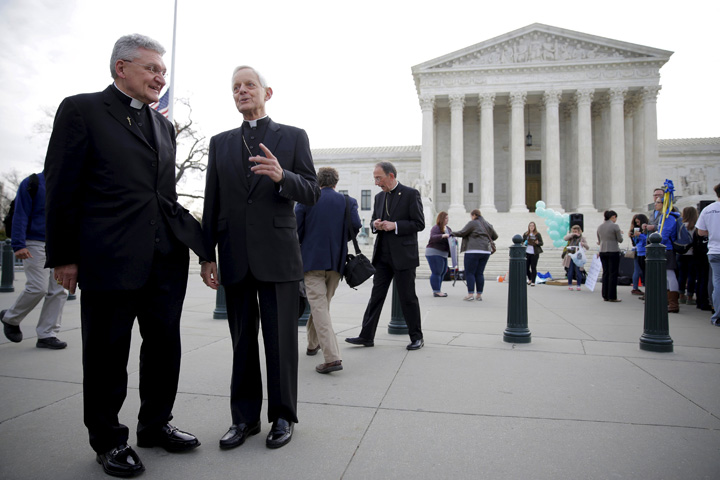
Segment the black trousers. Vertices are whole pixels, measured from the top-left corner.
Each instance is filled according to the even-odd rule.
[[[411,341],[422,339],[421,318],[419,303],[415,289],[416,268],[397,270],[393,268],[389,254],[381,251],[375,264],[376,272],[373,278],[373,286],[371,296],[364,314],[360,337],[367,340],[374,340],[379,320],[391,282],[395,279],[402,312],[408,327],[408,331]]]
[[[298,343],[298,319],[299,281],[276,283],[259,281],[249,272],[245,279],[239,283],[225,286],[227,300],[228,318],[233,350],[233,363],[231,383],[231,412],[233,424],[257,422],[260,418],[263,394],[258,336],[260,325],[262,329],[267,370],[268,420],[272,422],[279,418],[297,423]]]
[[[526,253],[526,266],[528,279],[531,283],[535,283],[537,275],[537,265],[539,258],[539,253],[532,254]]]
[[[603,269],[602,278],[602,297],[606,300],[613,300],[617,299],[617,285],[619,272],[620,254],[619,252],[601,252],[600,257]]]
[[[187,248],[179,248],[167,255],[156,253],[149,279],[143,287],[137,290],[105,291],[83,290],[81,297],[81,322],[82,328],[84,421],[89,433],[91,447],[100,454],[128,442],[129,428],[119,422],[118,414],[126,397],[128,377],[127,369],[134,321],[137,317],[142,341],[139,369],[139,392],[141,401],[137,429],[137,435],[151,435],[171,419],[178,383],[181,355],[180,320],[187,284],[189,257]]]

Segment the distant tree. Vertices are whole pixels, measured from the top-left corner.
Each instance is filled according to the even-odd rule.
[[[208,146],[205,137],[194,127],[194,123],[192,119],[192,108],[187,98],[178,98],[174,103],[184,106],[187,112],[183,117],[183,121],[178,121],[178,116],[176,115],[174,121],[176,140],[178,146],[178,150],[176,158],[176,183],[179,187],[187,184],[182,180],[186,180],[190,177],[195,177],[200,172],[205,172],[207,167]],[[183,191],[179,191],[178,196],[186,197],[194,199],[203,199],[202,193],[190,193]]]

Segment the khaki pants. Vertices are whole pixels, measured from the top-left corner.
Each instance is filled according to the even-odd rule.
[[[340,280],[340,273],[333,271],[312,270],[305,273],[304,278],[307,298],[310,305],[311,313],[307,326],[308,349],[314,349],[319,345],[323,352],[325,363],[341,360],[337,339],[333,329],[329,311],[330,304]]]

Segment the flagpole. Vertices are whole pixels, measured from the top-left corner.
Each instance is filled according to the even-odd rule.
[[[173,123],[174,101],[174,96],[175,74],[176,73],[175,66],[176,40],[177,9],[177,0],[175,0],[174,11],[173,36],[172,46],[171,67],[171,82],[169,88],[168,115],[168,119]]]

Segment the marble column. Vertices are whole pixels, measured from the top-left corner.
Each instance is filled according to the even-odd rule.
[[[575,98],[577,105],[577,152],[578,178],[576,183],[578,203],[577,208],[577,212],[594,212],[596,211],[593,201],[593,175],[592,150],[591,107],[594,91],[593,89],[581,89],[576,92]]]
[[[495,93],[485,93],[479,95],[480,113],[480,168],[481,172],[480,191],[480,208],[483,213],[496,213],[497,209],[495,205],[494,182],[495,177],[494,160],[494,140],[493,111],[495,99]]]
[[[610,89],[609,95],[610,107],[610,137],[609,146],[610,168],[608,181],[610,188],[610,199],[609,204],[610,208],[620,214],[629,212],[626,201],[625,178],[625,151],[624,118],[624,100],[628,89],[624,87],[615,87]]]
[[[633,97],[628,95],[624,104],[624,135],[625,143],[624,147],[625,153],[625,172],[626,204],[628,208],[632,210],[634,206],[634,201],[635,183],[638,179],[635,175],[634,169],[633,148],[634,135],[633,134]]]
[[[658,86],[646,87],[643,88],[643,106],[644,128],[644,153],[646,178],[645,189],[648,198],[651,198],[653,189],[663,185],[664,179],[659,171],[659,158],[657,134],[657,96],[662,86]]]
[[[561,204],[561,188],[560,181],[561,177],[560,164],[559,110],[559,106],[561,98],[562,92],[555,90],[545,91],[543,97],[545,109],[546,126],[544,130],[545,156],[542,160],[547,163],[545,173],[547,180],[547,189],[543,194],[548,208],[552,208],[557,211],[563,212]]]
[[[644,113],[643,96],[642,92],[638,92],[635,96],[633,103],[634,108],[633,117],[633,166],[635,182],[633,207],[634,205],[634,210],[646,212],[652,200],[652,192],[647,190],[644,149]]]
[[[524,107],[526,99],[526,92],[515,91],[510,93],[511,115],[511,134],[510,143],[511,171],[510,190],[511,194],[510,201],[510,212],[528,212],[525,197],[525,146],[524,123]]]
[[[579,200],[576,185],[579,177],[577,156],[578,148],[578,116],[577,103],[573,97],[568,103],[566,109],[566,115],[568,116],[567,135],[565,136],[566,146],[565,152],[566,164],[571,173],[568,177],[568,181],[566,185],[567,196],[569,200],[569,208],[574,211],[577,210]]]
[[[465,218],[466,210],[464,204],[464,159],[463,120],[463,111],[465,100],[465,96],[461,94],[450,94],[449,99],[451,114],[451,145],[450,166],[451,170],[450,175],[450,205],[448,213],[454,226],[459,218]]]
[[[434,140],[434,115],[435,97],[432,95],[422,95],[420,98],[420,104],[422,112],[422,136],[421,159],[421,169],[420,173],[423,183],[429,185],[429,191],[426,196],[434,201],[434,168],[435,162],[434,153],[435,149]]]

